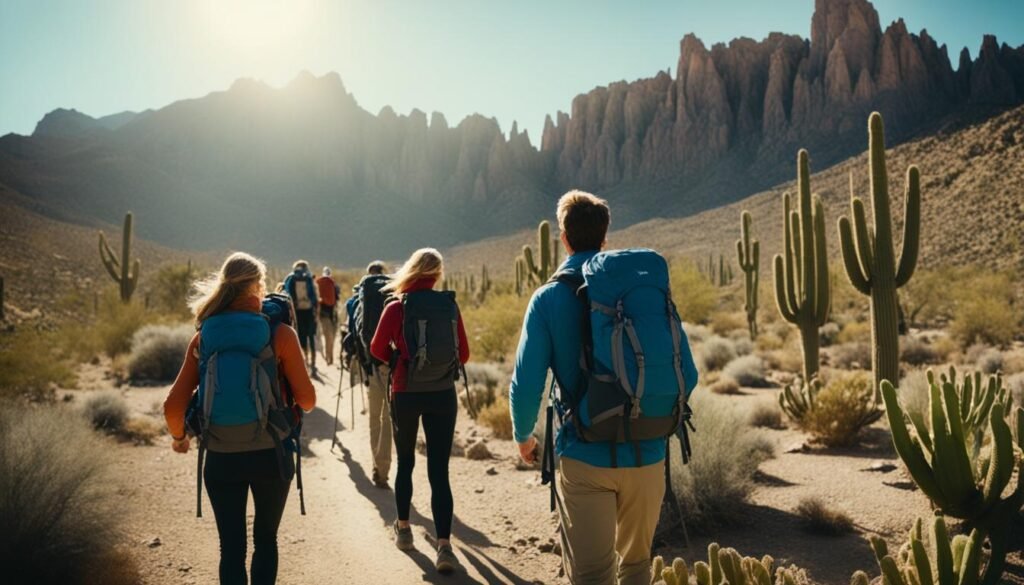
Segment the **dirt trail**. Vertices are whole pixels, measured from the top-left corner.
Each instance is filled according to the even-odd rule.
[[[557,581],[557,556],[515,544],[540,530],[546,542],[554,527],[542,510],[526,511],[545,505],[543,489],[536,484],[536,472],[517,472],[507,459],[481,462],[452,457],[452,479],[457,511],[452,541],[463,568],[452,576],[440,576],[434,569],[434,548],[425,460],[418,454],[412,519],[417,549],[407,554],[394,548],[389,527],[395,517],[393,491],[375,488],[370,481],[371,463],[366,417],[361,415],[361,398],[355,394],[355,429],[351,428],[351,394],[346,384],[341,407],[340,448],[331,449],[338,370],[323,372],[323,380],[317,383],[318,407],[305,418],[304,437],[307,448],[303,460],[307,515],[300,516],[298,494],[293,487],[279,534],[280,557],[279,584],[503,583],[516,584]],[[132,502],[131,536],[148,584],[216,583],[218,557],[216,526],[204,492],[204,519],[195,518],[195,453],[182,456],[172,453],[165,438],[153,447],[123,447],[124,464],[134,468],[126,477],[122,491]],[[163,389],[133,389],[130,393],[140,410],[150,409],[163,395]],[[473,527],[461,521],[460,517],[475,518]],[[460,434],[466,433],[466,421],[460,421]],[[249,506],[250,544],[253,509]],[[518,500],[502,506],[506,498]],[[493,476],[485,471],[493,466]],[[516,521],[525,515],[527,522]]]

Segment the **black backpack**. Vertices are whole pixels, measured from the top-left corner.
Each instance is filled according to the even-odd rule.
[[[384,308],[388,295],[381,289],[390,282],[390,277],[386,275],[368,275],[363,277],[358,286],[358,300],[355,312],[356,341],[359,345],[359,354],[365,366],[370,367],[373,361],[369,348]]]
[[[461,372],[458,329],[459,312],[453,291],[420,290],[405,294],[402,301],[404,314],[403,335],[410,355],[401,357],[408,362],[406,389],[410,391],[436,391],[453,388]]]

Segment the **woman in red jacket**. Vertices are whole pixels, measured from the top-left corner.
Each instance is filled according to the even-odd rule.
[[[422,418],[427,450],[428,477],[431,487],[431,504],[438,546],[436,569],[443,573],[453,572],[457,564],[450,542],[453,502],[448,470],[458,408],[455,384],[461,366],[469,359],[469,348],[462,319],[452,293],[433,291],[433,287],[443,274],[443,259],[437,250],[427,248],[416,251],[394,276],[386,289],[399,299],[385,307],[369,349],[374,357],[392,367],[392,414],[398,465],[395,489],[398,518],[394,526],[396,545],[401,550],[413,549],[412,534],[409,522],[413,471],[419,423]]]

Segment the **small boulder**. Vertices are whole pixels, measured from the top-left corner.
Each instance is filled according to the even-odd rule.
[[[489,449],[485,443],[481,441],[477,441],[472,444],[466,449],[465,454],[466,458],[473,460],[487,460],[493,457]]]

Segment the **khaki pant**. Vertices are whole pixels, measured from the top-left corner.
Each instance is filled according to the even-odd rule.
[[[391,418],[389,406],[387,382],[388,376],[387,368],[383,366],[377,366],[370,375],[368,380],[369,424],[371,448],[375,469],[383,479],[388,477],[391,464],[393,435]]]
[[[322,348],[324,357],[328,365],[332,365],[334,361],[334,345],[335,337],[338,327],[336,317],[336,313],[333,307],[329,308],[321,307],[319,322],[319,330],[322,336]]]
[[[565,573],[573,585],[649,585],[651,581],[650,569],[652,540],[656,529],[665,492],[664,477],[664,461],[640,467],[610,468],[597,467],[569,458],[561,458],[559,466],[561,538]]]

